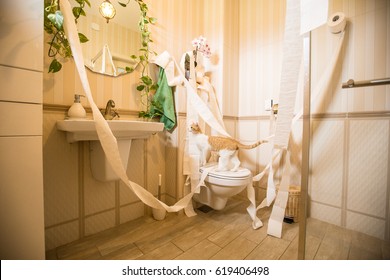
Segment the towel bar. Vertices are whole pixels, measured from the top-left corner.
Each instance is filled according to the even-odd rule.
[[[381,78],[383,79],[378,79],[359,81],[354,81],[353,79],[349,79],[347,82],[342,84],[342,88],[349,88],[358,87],[373,86],[390,84],[390,78]]]

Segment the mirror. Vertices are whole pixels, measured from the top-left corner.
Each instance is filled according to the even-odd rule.
[[[126,7],[120,6],[117,1],[111,1],[116,10],[116,16],[107,23],[106,19],[99,13],[99,6],[103,0],[90,0],[91,7],[85,6],[85,11],[87,15],[79,18],[78,23],[79,32],[83,33],[90,41],[82,44],[84,60],[85,66],[93,72],[111,76],[119,76],[128,73],[125,67],[135,68],[136,64],[130,57],[132,55],[138,55],[141,44],[141,36],[138,24],[140,17],[140,8],[136,1],[130,0]]]

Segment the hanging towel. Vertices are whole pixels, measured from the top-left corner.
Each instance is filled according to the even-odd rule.
[[[164,68],[160,67],[159,76],[157,84],[158,84],[158,88],[154,96],[154,103],[161,105],[161,108],[157,108],[154,106],[152,106],[152,110],[157,110],[162,109],[163,113],[160,119],[160,122],[163,122],[166,130],[172,130],[176,124],[176,119],[174,107],[173,96],[171,87],[168,84],[168,82]]]

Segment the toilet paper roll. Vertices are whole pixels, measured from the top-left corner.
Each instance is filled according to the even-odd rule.
[[[344,31],[346,24],[347,20],[345,14],[341,12],[337,12],[333,14],[332,14],[328,20],[327,24],[329,29],[331,33],[335,34]]]

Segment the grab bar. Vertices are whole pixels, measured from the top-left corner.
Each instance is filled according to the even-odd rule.
[[[379,79],[369,80],[359,81],[355,82],[353,79],[349,79],[347,82],[342,84],[342,88],[349,88],[358,87],[373,86],[390,84],[390,78],[381,78],[383,79]]]

